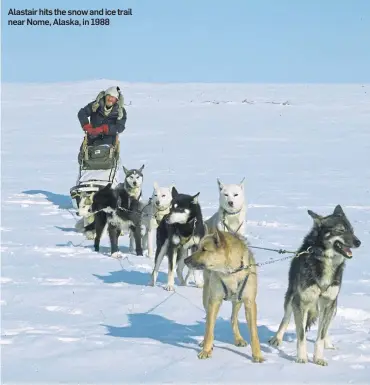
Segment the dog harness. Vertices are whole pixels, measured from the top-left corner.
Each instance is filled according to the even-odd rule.
[[[195,228],[197,220],[198,219],[194,218],[192,220],[187,223],[191,223],[189,222],[194,221],[193,229],[191,234],[187,237],[182,236],[178,231],[177,229],[176,234],[180,239],[180,243],[178,244],[182,246],[184,245],[194,236]]]
[[[223,216],[222,223],[224,227],[224,229],[231,233],[238,233],[238,232],[243,224],[243,222],[241,222],[241,223],[237,229],[235,231],[230,228],[231,227],[226,224],[226,212],[229,215],[236,215],[240,213],[242,209],[241,209],[234,213],[231,213],[224,209],[223,210]]]
[[[223,287],[224,293],[225,293],[224,298],[225,301],[229,301],[235,299],[237,299],[237,301],[241,301],[242,294],[244,290],[248,280],[249,276],[249,273],[243,280],[239,282],[236,292],[230,292],[227,287],[223,280],[220,278],[221,283]],[[249,268],[249,266],[245,266],[244,263],[243,259],[242,259],[240,267],[230,273],[230,274],[234,274],[243,270],[245,270]]]
[[[163,218],[167,213],[166,211],[168,211],[170,206],[167,208],[159,210],[155,213],[154,218],[156,220],[158,227]]]

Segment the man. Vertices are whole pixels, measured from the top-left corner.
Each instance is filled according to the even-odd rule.
[[[101,91],[98,95],[95,101],[91,102],[79,110],[78,114],[78,118],[83,129],[87,134],[88,146],[93,146],[105,144],[111,145],[115,144],[116,136],[124,131],[127,116],[123,101],[123,97],[118,86],[116,87],[112,86],[105,91]]]

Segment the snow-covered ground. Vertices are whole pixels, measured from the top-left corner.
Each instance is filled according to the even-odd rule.
[[[174,183],[181,192],[194,194],[199,191],[204,218],[210,216],[218,206],[217,176],[226,183],[238,182],[245,176],[247,199],[247,236],[254,246],[296,249],[313,222],[306,212],[308,208],[326,215],[340,202],[363,244],[347,264],[337,314],[330,331],[338,350],[325,352],[329,367],[319,367],[311,362],[317,326],[308,333],[309,364],[295,364],[296,340],[293,320],[280,349],[271,348],[267,342],[277,329],[283,313],[283,298],[287,284],[288,260],[259,268],[258,329],[265,363],[252,364],[250,347],[240,348],[233,345],[230,321],[231,304],[224,302],[216,323],[213,359],[199,361],[197,354],[205,328],[205,316],[201,301],[201,290],[194,287],[176,287],[175,294],[162,290],[167,276],[165,259],[156,288],[147,286],[153,264],[148,258],[129,255],[121,261],[109,258],[109,239],[104,237],[102,253],[93,252],[92,243],[73,231],[75,219],[70,212],[69,188],[74,185],[77,174],[77,154],[82,138],[82,131],[77,120],[78,109],[94,98],[99,91],[116,83],[108,80],[58,84],[2,85],[1,232],[2,265],[1,278],[1,312],[2,384],[47,384],[204,383],[369,383],[370,375],[370,267],[369,252],[370,230],[370,85],[127,84],[122,82],[128,116],[127,129],[121,136],[121,162],[128,168],[138,168],[144,163],[144,195],[149,198],[154,180],[163,185]],[[280,255],[255,249],[256,260],[262,262]],[[239,314],[242,334],[250,341],[243,311]],[[127,253],[128,239],[120,239],[121,250]]]

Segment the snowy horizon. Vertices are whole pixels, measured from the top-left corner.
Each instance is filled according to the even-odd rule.
[[[37,83],[2,83],[1,188],[1,375],[4,384],[101,384],[136,383],[247,383],[366,384],[370,375],[370,266],[368,262],[370,234],[370,130],[370,84],[361,84],[142,83],[101,79],[87,81]],[[125,131],[120,135],[122,166],[135,169],[145,163],[143,193],[145,200],[151,195],[155,180],[161,186],[175,185],[179,192],[194,194],[200,191],[199,199],[204,219],[210,217],[218,208],[217,178],[226,183],[237,183],[245,176],[246,202],[246,235],[253,246],[297,250],[312,224],[307,208],[326,216],[340,203],[362,244],[347,262],[335,317],[328,332],[338,350],[326,350],[327,368],[312,364],[313,343],[316,338],[317,325],[309,331],[307,343],[309,364],[296,365],[296,333],[292,318],[281,348],[272,348],[267,341],[276,331],[283,315],[283,302],[288,278],[289,260],[258,268],[257,325],[265,363],[252,364],[250,347],[234,347],[230,322],[231,304],[224,301],[216,322],[214,351],[211,360],[198,360],[197,355],[205,330],[205,319],[200,288],[175,286],[175,294],[162,290],[167,278],[167,258],[162,263],[156,288],[148,286],[154,260],[128,254],[128,237],[120,237],[119,245],[126,258],[120,261],[109,257],[109,238],[102,238],[101,254],[93,252],[93,243],[74,231],[75,220],[68,190],[75,184],[78,168],[77,157],[83,134],[77,118],[78,110],[94,99],[100,90],[118,84],[123,90],[128,118]],[[252,249],[258,263],[281,257],[276,253]],[[250,342],[243,310],[239,315],[241,335]]]

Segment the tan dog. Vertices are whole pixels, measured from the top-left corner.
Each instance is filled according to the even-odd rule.
[[[232,300],[232,312],[231,323],[234,336],[234,342],[236,346],[246,346],[247,342],[241,336],[238,323],[238,313],[243,303],[245,307],[245,313],[250,333],[253,362],[264,362],[261,352],[257,328],[257,308],[255,300],[257,293],[257,276],[254,256],[249,250],[245,242],[237,236],[230,233],[217,230],[215,233],[206,235],[200,242],[197,251],[185,259],[185,264],[192,269],[204,270],[203,305],[206,311],[206,330],[204,340],[200,345],[204,348],[198,355],[199,359],[211,358],[213,347],[215,322],[221,305],[224,300]]]

